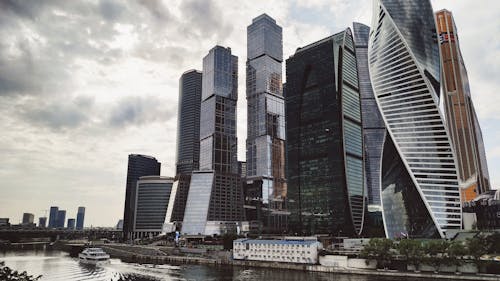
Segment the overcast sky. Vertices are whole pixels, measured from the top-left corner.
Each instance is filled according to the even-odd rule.
[[[140,0],[134,1],[0,0],[0,198],[0,217],[10,217],[12,223],[19,223],[23,212],[33,212],[36,218],[53,205],[67,210],[67,217],[75,217],[78,206],[87,206],[86,226],[114,226],[123,215],[128,154],[139,153],[155,156],[162,164],[162,175],[174,176],[178,79],[184,71],[192,68],[201,69],[203,56],[216,44],[231,47],[234,54],[239,57],[238,148],[240,160],[244,160],[246,131],[245,73],[246,49],[246,28],[253,18],[265,12],[274,18],[283,27],[284,57],[288,58],[296,49],[351,26],[353,21],[370,24],[371,4],[370,0],[242,1],[160,1]],[[468,71],[474,102],[480,119],[487,152],[490,175],[494,186],[500,186],[500,175],[496,172],[500,167],[500,42],[500,9],[498,1],[446,0],[432,0],[434,10],[446,8],[454,13],[462,51]]]

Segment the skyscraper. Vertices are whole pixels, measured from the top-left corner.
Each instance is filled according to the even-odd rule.
[[[202,73],[197,70],[190,70],[183,73],[179,81],[179,96],[178,109],[177,140],[176,181],[173,188],[175,195],[173,202],[171,220],[174,222],[182,222],[183,218],[190,184],[192,172],[199,169],[200,147],[200,113],[202,85]]]
[[[58,228],[63,228],[65,227],[66,211],[64,210],[58,210],[57,215],[56,223],[55,227]]]
[[[204,57],[203,62],[202,96],[200,122],[200,170],[193,172],[190,185],[182,227],[182,233],[196,234],[200,233],[209,235],[224,232],[226,227],[235,227],[235,222],[243,220],[243,196],[241,188],[241,180],[238,173],[236,125],[237,82],[238,74],[237,57],[231,54],[231,49],[217,46],[210,50],[208,55]]]
[[[49,228],[53,228],[57,227],[57,221],[58,207],[52,206],[51,208],[50,206],[49,221],[48,226]]]
[[[67,221],[67,228],[71,230],[74,230],[75,228],[75,219],[73,218],[69,218]]]
[[[173,184],[173,179],[168,177],[156,176],[142,176],[137,182],[136,190],[135,215],[133,223],[133,238],[153,237],[159,235],[162,231],[166,219],[166,215]]]
[[[86,207],[78,207],[78,209],[76,221],[76,229],[78,230],[82,230],[84,227],[85,208]]]
[[[247,167],[246,180],[247,186],[257,190],[252,199],[258,200],[258,206],[262,206],[267,210],[282,210],[287,191],[285,175],[285,131],[284,100],[282,92],[282,28],[276,24],[275,20],[266,14],[262,14],[253,20],[247,29],[247,66],[246,71],[247,89],[246,87],[248,121],[247,126]],[[267,211],[263,222],[268,231],[275,232],[281,228],[276,224],[278,212]]]
[[[364,217],[364,188],[363,143],[358,75],[353,40],[350,28],[299,49],[286,61],[286,117],[288,194],[291,216],[289,226],[293,232],[301,234],[326,234],[355,236],[361,234]]]
[[[145,155],[136,154],[132,154],[128,156],[128,166],[126,188],[126,194],[124,210],[124,219],[123,230],[125,239],[130,239],[133,229],[133,224],[135,205],[135,200],[136,196],[135,192],[137,180],[142,176],[153,175],[160,176],[160,170],[161,164],[153,157]]]
[[[390,238],[405,236],[426,238],[443,237],[461,228],[461,206],[456,164],[449,136],[439,109],[440,65],[436,28],[432,7],[429,1],[378,0],[374,4],[374,10],[368,51],[370,74],[376,101],[383,117],[388,133],[385,139],[382,157],[381,178],[381,198],[386,236]]]
[[[45,228],[47,225],[47,217],[39,217],[39,222],[38,227],[43,228]]]
[[[436,13],[436,18],[441,52],[442,76],[443,81],[442,85],[444,96],[443,96],[447,125],[455,152],[457,157],[458,173],[462,189],[462,201],[468,201],[474,199],[477,195],[490,190],[489,176],[481,130],[475,111],[471,96],[467,73],[462,55],[460,49],[456,26],[451,12],[446,10],[442,10]]]
[[[34,214],[30,213],[23,213],[22,224],[24,225],[33,224],[34,222]]]

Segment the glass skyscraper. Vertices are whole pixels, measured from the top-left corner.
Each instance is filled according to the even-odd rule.
[[[257,207],[262,206],[267,210],[261,219],[267,231],[274,232],[281,230],[279,219],[275,217],[280,215],[279,210],[283,210],[283,204],[287,192],[285,174],[285,129],[284,100],[282,92],[282,28],[276,24],[275,20],[266,14],[262,14],[253,20],[247,29],[247,54],[248,58],[246,66],[247,126],[246,154],[247,158],[246,171],[246,187],[250,188],[257,192],[246,192],[247,205],[254,205],[253,201],[257,202]],[[247,219],[258,219],[250,218],[247,213]]]
[[[65,226],[66,215],[66,211],[64,210],[58,210],[57,214],[56,225],[55,227],[58,228],[64,228]]]
[[[341,236],[356,236],[362,232],[365,206],[364,182],[363,139],[361,117],[361,106],[356,55],[351,30],[346,30],[297,50],[286,62],[286,120],[288,195],[289,209],[291,213],[289,226],[291,231],[298,234],[329,234]]]
[[[374,3],[374,7],[368,52],[370,75],[376,101],[384,120],[388,133],[385,139],[382,156],[381,179],[381,198],[385,231],[388,238],[403,237],[437,238],[445,236],[461,229],[461,206],[456,163],[449,136],[439,108],[440,70],[439,48],[433,11],[429,1],[378,0]]]
[[[235,226],[235,222],[243,220],[243,197],[241,179],[238,173],[236,125],[236,110],[238,83],[238,58],[231,54],[231,49],[215,45],[203,59],[203,70],[200,124],[200,162],[199,171],[193,172],[190,185],[182,227],[182,232],[190,234],[220,234],[222,229],[231,224]]]
[[[457,32],[452,13],[446,10],[442,10],[436,13],[436,18],[441,51],[441,57],[443,81],[442,86],[444,94],[443,98],[446,117],[447,125],[456,154],[463,201],[470,201],[480,194],[490,190],[489,176],[481,129],[475,111],[471,96],[467,73],[462,55],[460,49]]]
[[[137,181],[136,190],[135,207],[133,227],[133,238],[153,237],[158,235],[162,232],[164,223],[165,223],[167,210],[171,194],[174,179],[160,176],[143,176]]]
[[[58,207],[52,206],[51,208],[50,206],[49,220],[48,224],[48,228],[56,228],[57,226],[57,221]]]
[[[76,221],[76,229],[78,230],[82,230],[84,227],[85,208],[86,207],[78,207],[78,209]]]
[[[202,83],[202,75],[201,71],[195,70],[190,70],[183,73],[179,81],[178,121],[177,128],[176,179],[174,187],[175,197],[173,201],[172,212],[170,218],[172,222],[182,222],[183,220],[192,172],[199,169],[200,147],[200,122]]]
[[[128,156],[128,164],[126,188],[126,194],[124,210],[124,217],[123,230],[125,239],[130,239],[131,235],[133,231],[133,222],[135,215],[134,209],[135,211],[136,192],[135,194],[137,180],[143,176],[154,175],[159,176],[160,172],[161,164],[154,157],[145,155],[136,154],[132,154]]]

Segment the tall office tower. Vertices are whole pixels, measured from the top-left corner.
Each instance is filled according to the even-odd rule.
[[[343,236],[356,236],[362,232],[364,213],[364,191],[363,142],[358,75],[355,52],[351,30],[346,30],[297,50],[295,54],[286,61],[286,119],[288,186],[289,209],[291,213],[289,226],[293,232],[301,234],[329,234]]]
[[[30,213],[23,213],[22,224],[24,225],[33,224],[34,222],[34,214]]]
[[[78,207],[78,209],[76,221],[76,229],[78,230],[82,230],[84,227],[85,208],[86,207]]]
[[[135,214],[134,212],[135,208],[135,201],[136,195],[135,193],[137,180],[142,176],[153,175],[159,176],[160,174],[161,163],[160,163],[153,157],[145,155],[136,154],[132,154],[128,156],[128,166],[126,188],[126,193],[124,211],[124,219],[123,230],[125,239],[130,239],[133,229],[133,221]]]
[[[53,228],[57,227],[57,221],[58,207],[52,206],[51,208],[50,206],[49,221],[48,226],[49,228]]]
[[[71,218],[70,217],[67,221],[67,228],[71,230],[74,230],[75,228],[75,219]]]
[[[190,70],[183,73],[179,81],[179,91],[178,114],[177,134],[176,179],[173,190],[175,193],[175,198],[173,198],[172,214],[171,218],[172,222],[182,222],[183,220],[192,172],[199,169],[200,147],[200,113],[202,85],[202,75],[201,71],[195,70]]]
[[[66,215],[66,211],[64,210],[58,210],[57,215],[56,223],[55,227],[58,228],[64,228],[65,224]]]
[[[382,151],[386,132],[385,125],[375,100],[368,69],[368,44],[370,27],[361,23],[353,22],[353,31],[359,79],[359,87],[361,99],[361,109],[363,130],[364,146],[364,167],[365,171],[367,198],[367,216],[365,220],[364,234],[371,236],[381,236],[385,235],[384,233],[381,210],[380,193],[380,179]]]
[[[39,217],[39,220],[38,227],[42,228],[46,228],[47,226],[47,217]]]
[[[448,130],[450,134],[453,146],[457,157],[458,171],[462,194],[462,201],[468,201],[474,199],[477,195],[490,190],[489,176],[481,130],[475,111],[471,96],[467,73],[458,40],[456,26],[451,12],[446,10],[441,10],[435,14],[437,23],[441,53],[443,98]]]
[[[258,199],[258,204],[267,210],[263,220],[265,229],[269,232],[280,232],[279,218],[280,212],[284,207],[283,203],[287,192],[285,173],[285,131],[284,100],[282,92],[282,63],[283,59],[282,42],[282,28],[270,17],[266,14],[262,14],[254,19],[247,29],[247,55],[246,80],[247,112],[248,116],[246,149],[247,165],[246,184],[258,190],[253,199]],[[246,206],[252,203],[247,201],[250,198],[245,198]]]
[[[381,198],[386,236],[392,238],[403,236],[426,238],[445,237],[461,228],[461,206],[456,164],[449,136],[439,108],[440,72],[440,62],[435,21],[430,1],[379,0],[374,3],[374,11],[368,51],[370,76],[377,103],[383,117],[388,133],[385,139],[382,157],[381,184]]]
[[[243,220],[243,196],[241,188],[241,180],[238,173],[236,125],[237,82],[238,76],[238,58],[231,54],[231,49],[217,46],[210,50],[208,55],[203,58],[203,80],[200,122],[200,170],[193,172],[190,185],[182,227],[182,233],[195,234],[201,233],[208,235],[225,232],[227,228],[236,228],[235,222]]]
[[[165,221],[167,223],[166,216],[171,194],[173,182],[173,178],[158,176],[143,176],[137,181],[136,190],[136,197],[133,226],[133,237],[134,239],[146,237],[151,237],[159,235],[162,232]]]

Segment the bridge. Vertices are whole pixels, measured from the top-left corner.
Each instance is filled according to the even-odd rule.
[[[7,240],[11,242],[18,242],[26,239],[43,238],[50,238],[50,241],[55,241],[61,239],[69,240],[86,238],[90,240],[105,239],[116,240],[122,238],[122,231],[113,229],[89,229],[79,230],[59,229],[38,228],[28,229],[4,229],[0,229],[0,240]]]

